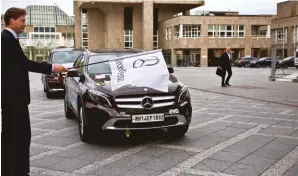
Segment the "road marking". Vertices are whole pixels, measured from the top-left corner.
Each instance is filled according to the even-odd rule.
[[[273,137],[283,138],[292,139],[298,139],[298,137],[290,136],[281,135],[277,135],[262,133],[258,133],[254,135],[266,136]]]
[[[87,173],[97,169],[101,167],[116,161],[128,156],[132,155],[143,150],[147,148],[147,146],[143,146],[145,145],[142,146],[134,147],[116,154],[113,155],[100,161],[95,162],[91,164],[81,168],[77,170],[75,170],[71,173],[83,174],[87,174]]]
[[[35,130],[48,132],[57,131],[57,130],[46,129],[38,128],[31,128],[31,130]]]
[[[240,134],[223,142],[212,147],[201,152],[176,166],[173,168],[181,168],[182,170],[191,168],[203,160],[224,149],[232,145],[237,143],[246,138],[252,135],[257,133],[263,129],[268,127],[270,125],[261,124]],[[172,167],[171,169],[161,174],[160,176],[168,175],[168,172],[175,171]],[[176,173],[175,176],[179,174],[180,173]]]
[[[237,176],[235,175],[228,174],[217,172],[203,171],[194,169],[184,168],[185,169],[178,168],[174,168],[173,171],[175,171],[179,173],[184,172],[182,173],[187,173],[195,175],[206,176]]]
[[[203,151],[203,149],[196,148],[186,147],[181,146],[177,145],[160,144],[159,144],[154,144],[156,145],[152,145],[150,146],[157,147],[158,147],[170,149],[177,149],[185,151],[194,152],[198,152],[196,153]]]
[[[277,114],[287,114],[293,111],[293,109],[287,109],[283,111]]]
[[[55,150],[52,150],[45,152],[37,154],[38,155],[30,156],[30,161],[31,161],[42,158],[46,156],[49,156],[60,152],[62,151]]]
[[[69,149],[78,147],[79,146],[85,144],[82,142],[76,142],[78,143],[71,144],[64,147],[55,146],[51,146],[47,145],[37,144],[33,143],[31,146],[47,149],[50,149],[50,151],[48,151],[41,153],[38,154],[30,157],[30,161],[42,158],[46,156],[52,155],[58,153],[62,151],[65,151]]]
[[[60,130],[50,131],[46,133],[38,135],[32,137],[31,140],[40,138],[51,135],[59,133],[70,130],[78,128],[77,126],[74,126],[66,128]]]
[[[31,117],[35,117],[45,115],[58,113],[57,112],[59,113],[62,112],[64,112],[64,110],[59,110],[61,111],[47,112],[40,114],[38,114],[30,116]]]
[[[195,129],[200,128],[207,125],[220,121],[224,120],[231,117],[236,116],[234,115],[224,115],[226,116],[221,117],[208,121],[194,125],[189,127],[190,131],[191,130]]]
[[[261,175],[262,176],[280,176],[282,175],[297,162],[298,162],[298,147],[295,148],[295,149],[290,152],[275,164],[272,166]]]

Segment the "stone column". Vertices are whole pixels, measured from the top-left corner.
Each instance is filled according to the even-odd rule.
[[[180,24],[179,33],[179,38],[182,38],[183,36],[183,24]]]
[[[252,56],[252,50],[251,52],[252,49],[250,45],[246,45],[245,48],[245,55],[243,56]]]
[[[82,46],[81,41],[82,43],[81,28],[81,8],[79,6],[79,1],[73,1],[73,5],[75,17],[75,47],[77,47],[77,48]]]
[[[200,67],[208,67],[208,48],[206,47],[202,47],[201,50],[201,54]]]
[[[32,60],[33,59],[32,56],[32,47],[28,47],[29,51],[29,59]]]
[[[176,54],[176,50],[175,49],[171,49],[171,64],[173,67],[177,66],[177,61]]]
[[[143,4],[143,49],[147,51],[152,50],[153,50],[153,7],[154,9],[152,1],[144,1]]]
[[[270,38],[271,36],[271,31],[270,33],[271,29],[270,31],[270,25],[268,25],[267,28],[267,38]]]

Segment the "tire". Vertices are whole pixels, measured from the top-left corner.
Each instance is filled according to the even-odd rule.
[[[260,68],[260,64],[256,64],[256,68]]]
[[[81,104],[79,107],[79,131],[80,137],[83,142],[90,142],[91,140],[91,129],[86,125],[86,121],[84,108],[83,108]]]
[[[289,68],[288,67],[288,65],[286,64],[282,67],[285,69]]]
[[[177,137],[179,137],[184,136],[187,131],[188,131],[189,125],[185,125],[183,126],[171,127],[167,128],[167,129],[170,134],[171,135]]]
[[[296,66],[296,69],[298,69],[298,66]]]
[[[68,119],[74,119],[75,117],[75,115],[69,106],[68,100],[66,99],[68,99],[66,95],[64,97],[64,107],[65,117]]]
[[[53,98],[53,93],[48,91],[47,89],[46,94],[47,98]]]

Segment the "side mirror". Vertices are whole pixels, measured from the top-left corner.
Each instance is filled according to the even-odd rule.
[[[172,67],[168,67],[169,74],[170,73],[174,73],[174,68]]]
[[[67,71],[67,76],[70,77],[79,77],[79,73],[78,69],[74,68]]]

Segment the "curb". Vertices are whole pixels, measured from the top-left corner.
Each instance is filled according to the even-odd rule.
[[[277,78],[279,79],[275,79],[275,81],[284,82],[298,83],[298,79],[289,79],[281,78]]]

